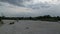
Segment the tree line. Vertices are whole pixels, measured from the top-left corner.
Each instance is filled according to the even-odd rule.
[[[47,21],[60,21],[60,16],[57,16],[53,17],[49,15],[45,15],[43,16],[32,17],[8,17],[3,16],[1,17],[0,15],[0,22],[1,20],[1,19],[6,20],[36,20]]]

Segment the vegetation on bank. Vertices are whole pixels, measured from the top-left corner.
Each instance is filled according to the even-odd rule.
[[[5,17],[0,17],[0,22],[1,20],[1,19],[10,20],[36,20],[47,21],[60,21],[60,17],[59,16],[53,17],[49,15],[44,15],[44,16],[32,17],[7,17],[3,16]]]
[[[0,16],[0,25],[4,24]]]

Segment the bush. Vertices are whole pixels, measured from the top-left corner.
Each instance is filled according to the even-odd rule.
[[[0,24],[4,24],[1,18],[0,19]]]
[[[1,23],[1,19],[0,17],[0,21]]]

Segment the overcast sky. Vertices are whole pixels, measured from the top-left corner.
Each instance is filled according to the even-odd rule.
[[[0,16],[4,15],[5,16],[17,16],[21,17],[24,16],[22,17],[27,16],[35,16],[48,15],[56,16],[60,16],[60,0],[0,0]]]

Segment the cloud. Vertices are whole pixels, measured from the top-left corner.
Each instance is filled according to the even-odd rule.
[[[45,5],[51,5],[47,3],[49,2],[45,1],[44,3],[41,1],[38,2],[37,0],[0,0],[0,2],[5,2],[15,5],[23,7],[27,7],[32,8],[34,5],[35,7],[34,8],[37,6],[38,9],[38,6],[42,7],[46,7],[44,8],[49,7]]]
[[[15,5],[20,6],[24,6],[25,1],[26,2],[29,2],[31,0],[0,0],[0,2],[5,2]]]
[[[33,17],[33,10],[29,8],[21,7],[15,6],[11,4],[7,3],[0,2],[1,6],[0,7],[0,16],[2,12],[5,16],[31,16],[32,15]]]
[[[53,15],[57,16],[58,14],[60,17],[59,13],[60,15],[60,9],[59,11],[60,7],[60,3],[52,4],[54,3],[51,4],[45,1],[45,2],[36,3],[32,0],[0,0],[0,16],[2,12],[5,16],[37,16],[44,15],[48,15],[48,14],[53,16]],[[37,1],[38,0],[36,0],[36,1]]]

